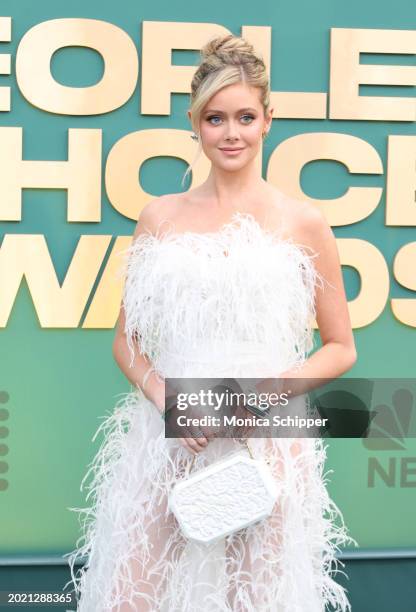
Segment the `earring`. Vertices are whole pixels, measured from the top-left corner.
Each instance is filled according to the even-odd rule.
[[[198,141],[199,138],[197,134],[193,133],[190,136],[193,140]]]

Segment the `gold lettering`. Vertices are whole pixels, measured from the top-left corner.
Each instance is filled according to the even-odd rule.
[[[138,74],[138,61],[137,50],[131,38],[120,28],[110,23],[95,19],[72,18],[51,19],[36,25],[26,32],[19,44],[16,55],[16,77],[21,93],[30,103],[44,111],[67,115],[96,115],[113,111],[123,105],[132,95],[136,86]],[[102,56],[104,63],[104,73],[99,83],[86,87],[71,87],[60,84],[51,76],[50,67],[53,54],[60,48],[78,46],[96,50]]]
[[[219,24],[152,21],[142,21],[142,52],[143,56],[141,90],[141,114],[162,115],[171,115],[171,93],[190,93],[190,84],[196,69],[195,66],[187,66],[171,65],[172,50],[199,50],[208,39],[217,35],[224,35],[231,32]]]
[[[382,253],[373,245],[366,241],[358,239],[337,239],[341,265],[354,267],[360,275],[361,285],[360,291],[357,297],[348,303],[352,327],[357,328],[363,327],[374,322],[382,312],[386,305],[389,293],[389,271]]]
[[[123,258],[123,253],[130,245],[132,241],[132,236],[119,236],[116,239],[94,295],[82,326],[84,328],[98,328],[102,329],[106,328],[110,329],[114,328],[118,318],[124,283],[125,260]]]
[[[309,197],[303,192],[300,182],[302,168],[309,162],[322,159],[339,161],[345,165],[350,173],[383,174],[382,162],[376,150],[370,144],[359,138],[348,134],[328,133],[324,132],[302,134],[286,139],[275,149],[270,157],[267,175],[267,179],[288,195],[299,200],[308,200],[319,207],[325,215],[331,226],[347,225],[362,220],[371,214],[379,203],[382,193],[382,189],[377,187],[350,187],[344,195],[338,198],[323,200]]]
[[[330,95],[330,119],[394,121],[416,121],[416,101],[409,97],[359,96],[359,85],[416,85],[416,66],[400,66],[360,64],[360,53],[416,54],[416,34],[414,30],[355,29],[346,28],[331,28]]]
[[[22,217],[22,188],[59,188],[68,190],[67,222],[95,222],[101,220],[101,129],[68,129],[68,161],[45,160],[22,160],[22,128],[14,127],[0,127],[0,167],[2,171],[2,178],[0,182],[0,221],[20,221]]]
[[[0,302],[0,327],[6,326],[23,277],[25,277],[41,327],[49,328],[54,327],[67,328],[76,328],[79,323],[112,237],[104,235],[81,236],[61,287],[59,283],[44,235],[5,234],[0,251],[0,284],[2,295]]]
[[[105,178],[107,195],[114,208],[122,215],[136,221],[140,212],[147,202],[155,197],[151,194],[147,193],[141,186],[137,179],[138,173],[142,164],[149,159],[162,156],[183,159],[189,163],[193,161],[197,148],[194,142],[190,137],[191,132],[185,130],[165,129],[149,129],[130,133],[119,140],[110,151],[107,160]],[[203,182],[208,175],[210,163],[206,156],[202,153],[194,168],[191,187]]]
[[[415,200],[416,188],[416,136],[410,136],[400,135],[400,136],[388,136],[388,165],[387,184],[386,207],[386,225],[391,226],[416,226],[416,204]]]
[[[401,285],[416,292],[416,279],[415,275],[416,263],[416,242],[412,242],[401,247],[395,257],[393,264],[393,272],[396,279]],[[416,328],[416,299],[412,298],[391,298],[391,305],[392,311],[397,320],[406,325]]]

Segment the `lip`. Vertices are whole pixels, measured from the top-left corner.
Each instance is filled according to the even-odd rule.
[[[240,148],[220,148],[221,151],[229,155],[235,155],[245,149],[242,147]]]

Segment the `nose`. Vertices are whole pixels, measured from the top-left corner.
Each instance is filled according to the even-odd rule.
[[[231,121],[227,123],[227,127],[225,137],[228,140],[234,140],[239,138],[239,136],[238,127],[236,123],[232,121]]]

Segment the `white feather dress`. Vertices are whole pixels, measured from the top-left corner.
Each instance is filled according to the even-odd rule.
[[[250,441],[254,455],[266,457],[279,484],[280,494],[271,517],[208,546],[185,540],[166,502],[173,483],[188,474],[192,456],[177,440],[164,437],[164,423],[155,407],[137,388],[121,397],[112,414],[106,416],[93,439],[101,432],[104,439],[82,482],[81,489],[88,488],[87,508],[70,508],[79,513],[81,532],[74,551],[68,553],[72,584],[78,597],[78,612],[323,612],[328,603],[337,611],[351,610],[345,590],[334,581],[334,573],[343,565],[335,556],[341,546],[356,543],[348,534],[340,511],[328,494],[324,470],[326,447],[321,439],[254,438]],[[126,330],[133,363],[135,334],[140,340],[140,350],[148,355],[160,375],[166,377],[275,377],[289,368],[301,366],[313,346],[312,320],[315,315],[315,288],[325,282],[317,272],[309,248],[262,229],[251,214],[235,213],[231,222],[217,232],[176,234],[168,230],[162,235],[140,234],[126,252],[124,300]],[[194,471],[236,449],[237,440],[216,438],[196,456]],[[75,571],[75,563],[81,556],[87,559],[85,566]]]

